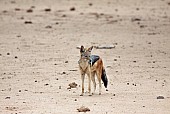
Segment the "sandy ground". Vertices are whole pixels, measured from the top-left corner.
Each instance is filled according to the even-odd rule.
[[[77,107],[85,106],[90,109],[90,114],[170,114],[170,1],[166,0],[0,0],[0,114],[78,114]],[[78,67],[79,51],[76,47],[81,45],[87,46],[116,46],[112,49],[94,49],[92,53],[100,55],[103,59],[109,80],[109,91],[105,92],[104,85],[102,88],[102,95],[98,95],[98,84],[95,95],[90,97],[87,93],[83,97],[79,96],[81,92],[81,81]],[[78,84],[77,88],[68,89],[68,84],[74,82]],[[87,79],[86,77],[85,89],[87,92]]]

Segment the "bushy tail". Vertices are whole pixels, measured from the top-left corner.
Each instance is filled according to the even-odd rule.
[[[106,77],[106,72],[104,68],[102,68],[102,77],[101,77],[103,82],[106,89],[107,91],[108,82],[107,75]]]

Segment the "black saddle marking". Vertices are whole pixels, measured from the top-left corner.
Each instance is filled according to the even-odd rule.
[[[96,61],[99,60],[100,57],[97,55],[91,55],[90,58],[89,63],[92,67]]]

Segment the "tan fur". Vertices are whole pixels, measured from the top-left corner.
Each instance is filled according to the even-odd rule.
[[[100,59],[96,61],[92,67],[88,62],[89,60],[88,58],[84,58],[84,56],[81,56],[79,62],[79,67],[81,75],[82,83],[82,91],[81,96],[83,96],[84,92],[84,84],[85,74],[87,74],[88,78],[88,87],[89,95],[92,96],[90,95],[94,94],[96,88],[95,75],[97,75],[97,78],[99,82],[99,95],[101,95],[101,84],[102,86],[101,82],[102,70],[104,67],[103,68],[103,63],[101,58],[98,58]],[[94,86],[94,90],[92,94],[91,91],[91,81],[92,81]],[[90,48],[86,49],[83,46],[84,51],[85,54],[83,55],[85,55],[87,54],[85,52],[90,50],[88,49]],[[80,53],[84,53],[83,52],[80,51]],[[87,53],[88,56],[89,53]],[[90,54],[91,56],[91,53]]]

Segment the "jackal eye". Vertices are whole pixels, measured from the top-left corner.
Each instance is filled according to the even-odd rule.
[[[83,50],[81,50],[80,53],[82,55],[86,52]]]

